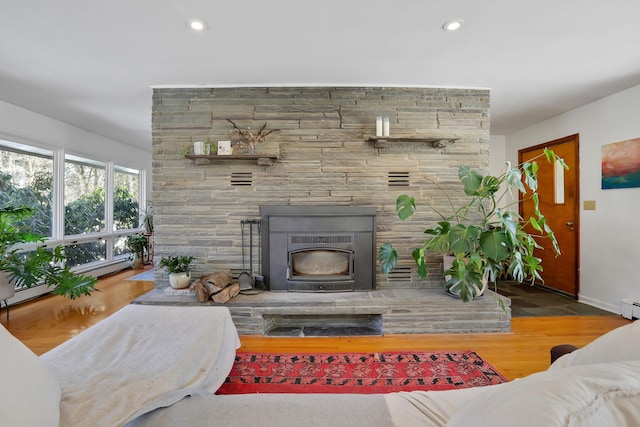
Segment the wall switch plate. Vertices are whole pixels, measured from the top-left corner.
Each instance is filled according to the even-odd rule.
[[[596,201],[594,200],[585,200],[583,204],[584,208],[584,210],[596,210]]]

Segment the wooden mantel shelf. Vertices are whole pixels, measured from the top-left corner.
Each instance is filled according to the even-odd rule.
[[[212,161],[256,161],[257,164],[263,166],[272,166],[274,161],[278,160],[278,155],[274,154],[251,154],[229,155],[200,155],[186,154],[185,158],[194,160],[201,159]]]
[[[368,140],[369,142],[373,142],[375,148],[387,148],[389,143],[409,142],[424,143],[431,143],[433,148],[442,148],[460,139],[458,138],[436,137],[369,137]]]

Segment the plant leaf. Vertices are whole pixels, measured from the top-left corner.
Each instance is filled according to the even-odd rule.
[[[81,275],[77,275],[73,273],[68,269],[65,268],[55,272],[59,279],[60,279],[52,291],[53,294],[67,297],[71,299],[74,299],[84,295],[90,295],[91,292],[96,291],[95,286],[97,279],[91,276]]]
[[[510,254],[510,246],[505,231],[501,229],[490,231],[485,231],[481,233],[479,243],[482,250],[486,256],[496,262],[500,262],[508,258]]]
[[[534,229],[540,232],[542,232],[542,228],[540,226],[538,222],[535,218],[532,217],[529,219],[530,223]]]
[[[378,258],[381,266],[381,270],[383,274],[387,274],[395,268],[397,264],[398,257],[397,252],[392,246],[390,242],[388,242],[382,245],[381,245],[378,251]]]
[[[478,189],[482,186],[483,177],[477,172],[471,170],[465,165],[459,167],[458,175],[460,180],[463,183],[465,195],[473,196],[478,194]]]
[[[402,195],[397,198],[396,203],[396,210],[398,217],[402,220],[404,220],[411,216],[415,212],[416,208],[415,202],[415,198],[411,197],[407,195]]]
[[[480,228],[476,226],[471,225],[467,227],[461,224],[458,224],[451,228],[449,235],[449,246],[454,253],[468,253],[474,251],[478,243],[478,239],[480,234]]]
[[[417,248],[412,251],[412,255],[416,263],[418,268],[417,272],[422,279],[426,279],[428,276],[429,270],[428,266],[426,262],[426,253],[424,247],[422,248]]]

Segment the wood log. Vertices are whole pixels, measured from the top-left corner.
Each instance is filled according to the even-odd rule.
[[[212,274],[205,279],[205,283],[211,294],[215,294],[219,292],[225,288],[231,283],[231,279],[227,273],[219,271]]]
[[[234,297],[238,295],[240,290],[240,285],[237,283],[235,283],[226,287],[218,293],[214,294],[212,298],[214,302],[219,303],[225,303]]]
[[[210,299],[210,295],[209,291],[205,285],[203,278],[196,280],[192,286],[192,290],[195,291],[196,297],[199,302],[205,302],[209,300]]]
[[[221,290],[216,287],[212,283],[205,281],[203,281],[203,286],[206,288],[208,296],[210,296],[220,291]]]

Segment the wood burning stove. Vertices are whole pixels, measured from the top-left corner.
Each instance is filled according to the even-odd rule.
[[[271,291],[315,292],[365,291],[374,289],[375,267],[375,225],[376,209],[371,207],[331,206],[264,206],[262,210],[263,254],[262,270],[268,287]]]
[[[330,234],[326,233],[301,235],[296,233],[289,233],[288,237],[287,258],[288,256],[287,275],[288,290],[308,291],[321,290],[352,290],[355,283],[354,268],[355,257],[354,242],[354,237],[352,233],[342,234]],[[333,289],[326,289],[326,285],[332,282]]]

